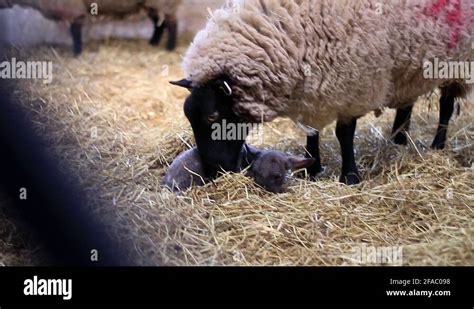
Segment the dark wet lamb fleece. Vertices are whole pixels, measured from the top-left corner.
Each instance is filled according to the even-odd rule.
[[[202,164],[197,148],[192,148],[180,154],[171,164],[161,184],[174,191],[183,191],[194,185],[198,186],[202,186],[205,182],[202,176],[203,175]]]
[[[288,155],[280,151],[268,150],[259,150],[247,145],[243,145],[247,150],[249,159],[252,163],[251,167],[247,173],[248,176],[253,178],[258,185],[271,192],[278,193],[282,192],[287,179],[288,173],[291,171],[306,168],[312,165],[316,161],[312,158],[302,158]]]
[[[287,175],[290,170],[295,170],[305,168],[314,163],[314,159],[308,159],[291,156],[279,151],[268,150],[262,151],[245,144],[242,153],[242,163],[239,169],[244,169],[251,165],[247,172],[247,176],[252,177],[258,185],[271,192],[277,193],[282,192],[287,179]],[[166,174],[162,182],[162,185],[174,191],[183,191],[194,185],[199,186],[203,185],[206,181],[203,176],[202,162],[197,148],[193,148],[182,153],[173,161]]]

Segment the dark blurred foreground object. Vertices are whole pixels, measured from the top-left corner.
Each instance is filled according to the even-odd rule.
[[[57,162],[47,152],[42,145],[41,138],[34,133],[32,124],[27,115],[12,98],[7,91],[13,86],[0,78],[0,190],[8,196],[8,207],[13,207],[12,213],[31,228],[30,232],[48,252],[52,257],[54,266],[115,266],[130,265],[116,242],[106,236],[105,229],[86,208],[87,202],[85,192],[71,181],[72,177],[61,174]]]

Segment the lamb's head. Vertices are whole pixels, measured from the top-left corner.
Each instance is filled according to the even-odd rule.
[[[185,79],[177,82],[170,82],[174,85],[186,88],[191,92],[190,96],[186,99],[184,106],[184,112],[192,127],[198,150],[202,160],[203,170],[206,177],[212,178],[216,177],[218,172],[223,170],[225,171],[236,172],[238,168],[239,156],[246,137],[245,134],[235,134],[229,137],[226,133],[226,129],[235,129],[237,124],[245,121],[233,111],[234,97],[232,91],[232,82],[226,78],[217,78],[203,85],[197,86],[193,86],[191,81]]]
[[[253,162],[247,175],[253,178],[258,185],[271,192],[276,193],[282,192],[289,170],[296,170],[308,167],[313,164],[315,160],[312,158],[301,158],[287,155],[279,151],[261,151],[247,145],[245,145],[251,161]]]

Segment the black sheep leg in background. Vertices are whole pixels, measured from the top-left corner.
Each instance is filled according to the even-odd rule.
[[[154,27],[154,32],[152,37],[149,42],[150,44],[154,46],[159,45],[160,42],[164,32],[166,26],[166,22],[164,21],[159,24],[159,19],[157,11],[155,10],[150,9],[148,13],[149,16],[153,23]]]
[[[171,51],[175,49],[177,44],[177,33],[178,27],[176,19],[167,19],[165,23],[168,30],[168,36],[167,47],[166,45],[167,50]]]
[[[403,108],[397,109],[396,115],[392,131],[392,139],[395,144],[400,145],[406,145],[408,141],[407,134],[409,130],[410,124],[411,115],[413,107],[413,105]]]
[[[446,138],[449,122],[452,116],[454,109],[455,98],[456,96],[455,88],[451,89],[455,91],[450,91],[449,85],[448,87],[441,88],[440,108],[439,115],[439,124],[437,130],[437,132],[432,145],[431,148],[436,149],[440,149],[440,150],[445,148]]]
[[[321,162],[320,158],[319,139],[319,133],[317,132],[316,131],[315,135],[308,135],[307,137],[307,141],[306,150],[307,148],[306,158],[312,158],[316,159],[314,164],[307,168],[309,176],[314,179],[322,170]]]
[[[73,52],[75,56],[79,56],[82,52],[82,21],[76,21],[72,23],[70,27],[70,31],[72,36],[73,44]]]
[[[339,181],[348,185],[358,184],[360,182],[361,178],[358,171],[355,160],[353,143],[354,145],[354,136],[357,123],[357,119],[353,118],[348,122],[338,120],[336,130],[336,135],[339,141],[341,149],[342,163],[341,175]]]

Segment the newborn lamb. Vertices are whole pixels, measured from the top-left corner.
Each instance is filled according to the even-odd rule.
[[[261,151],[255,148],[245,144],[241,152],[241,163],[240,169],[244,169],[251,165],[246,175],[253,178],[257,184],[269,191],[275,193],[282,192],[288,171],[300,169],[308,167],[315,162],[313,158],[300,158],[287,155],[279,151]],[[197,148],[193,148],[182,153],[173,161],[162,182],[162,185],[174,191],[184,191],[193,185],[202,186],[206,181],[203,177],[202,162]]]
[[[183,191],[194,185],[199,186],[204,185],[205,181],[201,175],[204,175],[202,168],[202,162],[196,147],[182,153],[173,161],[161,183],[163,185],[174,191]]]
[[[283,187],[285,183],[289,171],[293,171],[309,167],[316,161],[312,158],[302,158],[294,156],[290,156],[280,151],[269,150],[261,151],[244,143],[244,148],[246,148],[247,156],[252,164],[250,169],[247,173],[247,176],[252,177],[256,183],[268,191],[275,193],[279,193],[283,191]]]

